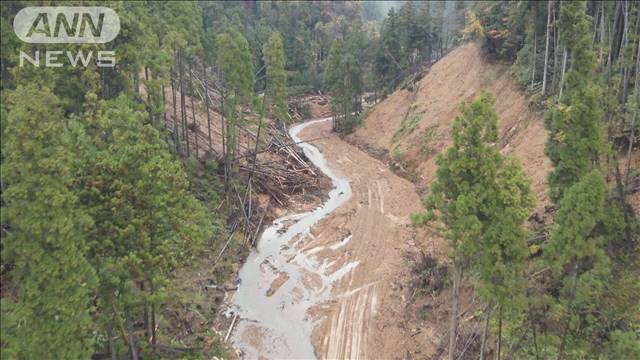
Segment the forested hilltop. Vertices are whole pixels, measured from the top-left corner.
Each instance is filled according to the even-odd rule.
[[[287,130],[291,124],[318,116],[307,99],[319,96],[332,116],[332,130],[343,139],[364,128],[379,109],[383,123],[400,123],[389,132],[389,149],[366,148],[402,176],[413,181],[423,197],[425,210],[410,217],[417,233],[444,240],[447,250],[442,259],[420,248],[421,260],[405,264],[410,294],[404,316],[418,322],[418,330],[404,329],[411,338],[432,320],[443,335],[429,358],[632,359],[640,357],[640,258],[640,177],[638,151],[640,99],[640,4],[633,1],[583,1],[301,2],[243,1],[61,1],[47,2],[7,1],[0,3],[2,254],[0,280],[2,315],[0,349],[4,359],[236,358],[228,340],[237,319],[221,319],[227,292],[237,291],[236,275],[266,225],[286,211],[315,208],[329,189],[329,182],[295,145]],[[482,58],[507,70],[527,100],[527,112],[544,117],[544,154],[553,166],[544,182],[544,217],[535,213],[536,195],[520,158],[506,152],[512,132],[502,133],[496,109],[503,101],[485,90],[461,103],[458,111],[446,113],[448,138],[432,127],[418,129],[430,104],[418,104],[420,84],[449,52],[472,41],[482,48]],[[32,44],[21,41],[12,29],[16,13],[28,6],[107,6],[119,16],[121,29],[115,40],[102,44]],[[85,65],[35,66],[19,54],[52,51],[114,51],[117,65],[103,68],[94,60]],[[447,310],[424,307],[411,314],[415,299],[441,299]],[[427,184],[417,180],[420,165],[432,159],[436,165]],[[412,93],[406,108],[387,106],[385,102]],[[403,150],[416,148],[417,158],[404,157]],[[488,73],[482,89],[491,87]]]

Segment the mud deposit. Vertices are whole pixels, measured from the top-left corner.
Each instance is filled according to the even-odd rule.
[[[251,253],[239,273],[240,283],[238,290],[233,299],[233,311],[239,315],[239,320],[232,337],[234,347],[242,351],[246,358],[255,359],[262,357],[283,359],[284,358],[310,359],[315,358],[314,350],[311,342],[311,333],[314,325],[308,315],[308,310],[313,306],[319,304],[328,298],[333,284],[358,265],[357,260],[343,264],[337,269],[329,263],[321,262],[314,256],[320,249],[302,250],[313,238],[311,227],[328,214],[346,202],[351,196],[351,188],[348,180],[337,176],[328,165],[322,153],[310,143],[300,144],[309,159],[332,180],[334,188],[330,191],[328,200],[321,206],[310,212],[285,216],[274,221],[273,225],[265,230],[257,245],[256,250]],[[296,142],[300,141],[298,134],[307,126],[321,122],[331,121],[327,118],[312,121],[292,127],[289,133]]]

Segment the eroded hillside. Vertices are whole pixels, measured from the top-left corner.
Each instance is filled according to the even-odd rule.
[[[472,100],[482,89],[491,92],[496,98],[496,110],[499,118],[500,140],[499,147],[506,153],[515,153],[521,160],[528,175],[532,177],[538,200],[538,210],[548,203],[546,177],[551,168],[550,162],[544,154],[544,144],[547,139],[541,112],[530,108],[528,97],[508,71],[508,66],[484,57],[479,43],[468,43],[457,48],[432,66],[422,79],[414,86],[396,91],[377,105],[365,119],[363,124],[349,139],[360,145],[385,150],[397,166],[405,171],[420,186],[426,185],[434,178],[436,169],[435,157],[451,144],[450,130],[454,119],[459,113],[459,103]]]

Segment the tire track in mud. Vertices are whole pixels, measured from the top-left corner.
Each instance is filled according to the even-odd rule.
[[[421,210],[422,204],[413,184],[393,174],[384,164],[344,141],[330,131],[329,124],[318,124],[304,130],[300,136],[304,139],[323,137],[314,143],[323,153],[332,168],[339,173],[350,179],[353,195],[348,201],[317,224],[313,231],[316,237],[313,243],[318,246],[335,243],[345,232],[351,235],[349,243],[340,248],[341,252],[319,251],[318,256],[343,262],[358,261],[359,265],[335,284],[327,301],[311,308],[310,315],[316,320],[312,338],[316,356],[323,359],[392,359],[403,355],[408,347],[406,330],[403,323],[405,303],[400,290],[394,284],[406,269],[402,254],[415,234],[409,220],[410,214]]]
[[[331,131],[330,123],[324,119],[303,124],[295,141],[328,136],[311,144],[302,144],[307,156],[333,180],[336,187],[327,202],[310,214],[300,214],[277,220],[272,228],[268,228],[258,244],[257,251],[252,253],[240,272],[242,282],[234,299],[234,309],[241,317],[232,339],[235,347],[241,349],[248,358],[308,359],[312,358],[335,359],[394,358],[403,353],[404,333],[399,312],[403,309],[403,300],[392,284],[404,267],[401,252],[413,232],[408,220],[409,214],[421,209],[420,200],[412,184],[389,171],[382,163],[343,141]],[[266,297],[266,293],[278,278],[287,279]],[[344,185],[335,182],[347,182],[348,194]],[[286,230],[283,223],[292,223]]]

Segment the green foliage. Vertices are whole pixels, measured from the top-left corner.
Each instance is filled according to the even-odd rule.
[[[91,218],[78,209],[78,200],[72,189],[74,162],[72,155],[73,146],[66,130],[65,120],[59,100],[47,88],[39,90],[33,85],[19,87],[7,97],[7,112],[2,131],[2,178],[6,187],[2,194],[3,204],[3,227],[9,229],[2,242],[2,260],[13,267],[11,280],[17,287],[16,299],[3,299],[3,354],[12,358],[89,358],[93,351],[90,337],[91,319],[90,293],[95,285],[95,273],[85,258],[86,246],[85,238],[86,228],[92,224]]]
[[[507,307],[517,307],[519,298],[524,294],[524,281],[523,274],[525,261],[528,254],[525,239],[524,225],[534,204],[535,200],[531,187],[531,181],[524,173],[521,165],[515,157],[507,157],[502,160],[495,179],[496,185],[492,189],[494,201],[489,224],[483,232],[485,236],[476,251],[480,254],[477,263],[480,293],[484,293],[484,297]]]
[[[89,234],[91,253],[95,256],[94,260],[105,285],[113,282],[118,277],[120,296],[131,290],[124,287],[129,280],[138,282],[166,277],[168,271],[186,259],[191,253],[199,250],[211,235],[211,229],[206,210],[188,191],[188,182],[180,163],[173,160],[159,132],[150,124],[144,124],[145,112],[136,112],[127,98],[121,97],[115,101],[102,103],[97,112],[88,116],[85,121],[90,124],[84,138],[86,148],[84,152],[88,157],[83,160],[84,167],[81,180],[82,202],[94,219],[95,225]],[[161,288],[162,284],[156,284],[156,290]],[[110,273],[112,268],[117,269],[116,273]]]
[[[361,24],[354,24],[344,39],[336,39],[331,48],[327,62],[324,82],[332,96],[331,106],[334,117],[334,130],[343,133],[349,133],[355,129],[360,120],[359,115],[362,110],[362,98],[365,88],[365,66],[362,60],[362,54],[366,53],[368,45],[368,38]]]
[[[551,298],[551,318],[558,323],[557,328],[562,329],[564,321],[568,321],[568,333],[566,337],[566,355],[571,358],[583,358],[587,356],[591,347],[590,340],[598,333],[607,331],[605,323],[598,320],[598,314],[605,309],[599,303],[599,299],[606,291],[611,271],[611,263],[606,251],[608,238],[604,227],[607,189],[603,178],[598,170],[593,170],[568,189],[560,203],[549,242],[544,248],[544,255],[553,275],[562,283],[560,294],[557,298]],[[551,338],[563,334],[560,330],[547,335]],[[552,340],[547,346],[552,348],[556,346]]]
[[[607,190],[604,180],[598,170],[593,170],[577,183],[569,189],[559,205],[549,243],[544,250],[552,270],[557,274],[562,272],[567,265],[584,258],[596,258],[601,259],[606,257],[603,247],[603,238],[594,232],[604,218],[605,210],[605,201]]]
[[[422,113],[414,113],[410,115],[407,115],[401,122],[400,128],[397,129],[392,138],[392,143],[396,143],[403,137],[413,132],[418,124],[422,118]]]
[[[251,101],[252,89],[254,81],[253,74],[253,65],[248,43],[242,34],[233,30],[232,32],[220,34],[216,38],[216,51],[218,55],[217,62],[221,69],[225,77],[227,87],[230,92],[231,102],[236,101],[239,103],[248,103]]]
[[[455,263],[466,264],[472,259],[471,268],[478,281],[478,292],[486,299],[502,304],[516,304],[515,298],[522,293],[522,269],[527,250],[524,238],[523,225],[533,205],[533,197],[528,180],[516,160],[503,157],[492,144],[497,141],[497,118],[494,108],[494,99],[489,93],[481,93],[470,105],[461,105],[461,115],[455,119],[452,132],[454,143],[445,154],[438,157],[437,179],[432,183],[430,193],[425,203],[428,212],[413,215],[412,220],[417,226],[438,220],[443,226],[442,232],[450,245]]]
[[[433,155],[436,151],[433,142],[439,138],[438,125],[436,124],[426,128],[423,132],[421,136],[420,150],[423,155],[429,156]]]
[[[293,93],[294,88],[304,89],[303,92],[321,90],[326,58],[334,38],[344,35],[352,22],[358,20],[361,13],[358,2],[288,2],[260,1],[251,6],[244,2],[228,1],[226,2],[200,2],[203,9],[203,19],[205,51],[210,59],[215,58],[215,47],[213,43],[217,34],[227,32],[233,29],[240,31],[247,40],[253,56],[256,60],[255,69],[263,69],[263,49],[273,32],[281,34],[282,38],[289,93]],[[263,72],[259,72],[257,76],[262,79]]]
[[[506,1],[481,1],[474,4],[474,12],[485,31],[485,48],[499,57],[504,59],[526,61],[533,46],[533,29],[541,34],[540,30],[544,25],[542,16],[547,13],[543,10],[546,6],[546,2],[528,1],[518,1],[514,2]]]
[[[157,125],[165,106],[161,90],[166,81],[174,52],[178,50],[190,56],[202,54],[201,36],[202,17],[199,3],[159,2],[128,2],[110,4],[121,18],[121,32],[113,42],[99,46],[77,45],[73,50],[116,50],[119,65],[113,69],[99,69],[94,66],[57,68],[17,67],[12,55],[25,45],[12,40],[5,42],[8,21],[26,4],[17,3],[2,6],[3,49],[2,62],[2,224],[2,280],[12,285],[6,298],[3,285],[2,313],[2,353],[12,358],[89,358],[96,351],[104,351],[107,328],[125,326],[125,320],[139,321],[144,310],[147,317],[172,295],[171,273],[203,249],[213,230],[211,213],[191,194],[203,186],[191,186],[180,162],[173,157]],[[219,183],[209,179],[203,200],[218,204]],[[146,85],[147,95],[143,102],[138,91],[141,81]],[[139,79],[149,69],[150,80]],[[249,92],[253,83],[250,71]]]
[[[229,32],[220,34],[216,38],[216,45],[217,63],[221,70],[224,81],[224,87],[223,91],[224,101],[222,110],[225,122],[224,134],[226,135],[225,144],[225,173],[228,179],[237,180],[238,172],[235,159],[238,146],[237,133],[237,124],[243,120],[243,106],[253,103],[253,91],[254,79],[252,58],[248,43],[242,34],[233,29]]]
[[[560,102],[549,110],[545,116],[545,124],[550,133],[545,148],[545,152],[555,166],[549,177],[552,199],[557,202],[562,198],[562,192],[591,170],[605,152],[604,137],[604,125],[602,121],[604,114],[600,99],[603,93],[601,87],[594,82],[593,77],[595,66],[595,55],[591,47],[590,24],[583,2],[568,2],[563,4],[560,19],[560,29],[567,39],[567,45],[573,63],[567,74],[566,89]]]
[[[397,12],[394,8],[390,9],[381,26],[379,39],[376,44],[373,56],[373,68],[377,81],[377,85],[388,91],[392,91],[408,73],[415,71],[416,66],[425,61],[429,61],[442,55],[447,46],[446,42],[451,40],[445,25],[448,15],[453,22],[459,15],[454,10],[449,8],[445,2],[418,2],[406,1]]]
[[[519,162],[512,158],[503,156],[494,145],[498,138],[497,117],[494,107],[495,100],[489,93],[483,92],[469,104],[461,104],[460,114],[454,121],[452,132],[453,144],[444,154],[438,156],[436,178],[425,201],[426,212],[412,215],[412,222],[416,225],[433,224],[448,242],[455,270],[453,296],[459,296],[460,277],[464,269],[470,269],[475,280],[474,289],[485,302],[498,305],[501,318],[514,319],[522,318],[525,301],[525,289],[524,272],[527,249],[525,239],[524,224],[534,203],[530,180],[524,174]],[[458,322],[457,307],[458,299],[454,299],[450,331],[455,335]],[[508,325],[504,331],[508,334],[514,330]],[[450,351],[455,351],[454,343],[450,342]]]
[[[286,75],[284,67],[285,62],[282,38],[279,33],[274,32],[269,39],[263,49],[264,61],[266,65],[267,79],[267,92],[264,99],[270,99],[274,107],[274,114],[277,119],[283,122],[288,119],[287,91],[286,86]]]
[[[636,332],[615,330],[611,333],[610,346],[607,358],[612,359],[631,359],[640,357],[640,338]]]

